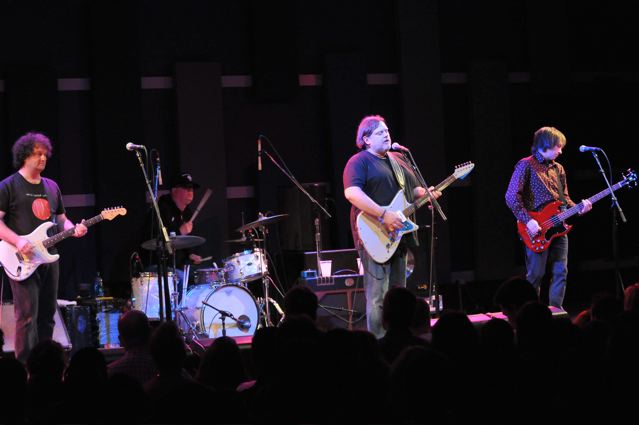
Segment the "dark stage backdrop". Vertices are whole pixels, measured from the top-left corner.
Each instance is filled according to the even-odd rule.
[[[436,219],[435,275],[453,305],[485,307],[489,299],[469,301],[507,276],[523,271],[522,250],[514,231],[514,219],[502,200],[515,161],[528,154],[534,130],[548,124],[564,131],[569,141],[560,160],[568,171],[568,184],[573,200],[588,197],[605,187],[591,155],[577,152],[579,144],[604,147],[612,166],[612,181],[619,181],[621,171],[639,165],[630,153],[639,133],[637,125],[639,84],[636,54],[639,27],[628,5],[574,5],[566,0],[470,2],[459,0],[286,1],[266,3],[261,1],[75,0],[49,2],[1,0],[0,15],[0,176],[12,173],[10,147],[19,135],[31,129],[44,131],[53,139],[54,155],[45,174],[59,181],[71,219],[92,217],[106,207],[125,206],[127,215],[91,228],[88,238],[62,242],[62,297],[71,298],[100,271],[113,295],[127,296],[130,291],[130,256],[137,251],[149,262],[139,244],[149,237],[142,224],[150,211],[142,172],[134,153],[124,150],[128,141],[159,151],[165,183],[178,172],[189,172],[204,186],[196,195],[196,204],[207,186],[214,191],[193,231],[207,240],[196,251],[223,266],[225,258],[253,247],[225,241],[240,238],[237,228],[264,215],[288,214],[283,220],[268,226],[269,270],[283,290],[295,282],[301,265],[286,259],[315,248],[313,219],[320,216],[323,250],[353,247],[341,178],[343,166],[353,152],[357,122],[366,114],[385,115],[395,141],[410,147],[428,184],[437,184],[462,162],[473,161],[477,166],[469,178],[447,189],[441,201],[448,220]],[[571,240],[568,303],[583,304],[596,291],[618,291],[622,285],[639,280],[639,245],[636,240],[639,195],[624,191],[618,195],[628,221],[616,233],[617,264],[613,260],[613,230],[609,200],[602,200],[589,215],[575,219]],[[411,283],[422,287],[428,284],[429,233],[421,231],[422,247]],[[320,214],[282,169],[287,170],[332,216]],[[425,227],[431,223],[430,210],[420,210],[417,222]],[[261,171],[257,166],[257,137],[262,139]]]

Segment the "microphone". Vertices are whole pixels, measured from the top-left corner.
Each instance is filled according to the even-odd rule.
[[[258,167],[258,171],[260,171],[262,170],[261,151],[262,153],[261,144],[261,135],[259,135],[257,141],[257,147],[258,155],[257,159]]]
[[[598,147],[593,147],[582,145],[579,147],[579,151],[582,152],[599,151],[602,149]]]
[[[249,317],[245,315],[240,315],[237,319],[238,328],[243,331],[250,329],[251,325],[251,321]]]
[[[137,145],[130,142],[126,144],[126,149],[129,151],[142,150],[146,150],[146,147],[143,145]]]
[[[396,143],[392,143],[391,148],[392,150],[397,151],[405,152],[409,152],[409,149],[395,142]]]
[[[156,151],[156,165],[157,171],[156,171],[158,178],[159,185],[163,185],[163,181],[161,171],[160,159],[160,155],[159,152]]]

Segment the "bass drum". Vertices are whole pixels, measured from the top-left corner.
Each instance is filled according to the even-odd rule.
[[[224,324],[226,331],[226,336],[235,337],[253,335],[258,326],[259,318],[258,307],[252,294],[242,286],[232,285],[225,285],[213,288],[208,285],[198,285],[188,289],[184,305],[184,313],[195,329],[199,332],[206,335],[210,338],[215,338],[223,335],[222,328],[222,315],[218,310],[230,313],[237,321],[229,317],[225,318]],[[185,323],[184,330],[188,330],[189,326]]]
[[[154,272],[142,272],[138,277],[134,277],[131,282],[132,296],[132,305],[133,309],[139,310],[145,313],[150,320],[160,320],[159,309],[158,280],[158,274]],[[172,292],[175,290],[175,284],[173,272],[168,272],[168,277],[169,291]],[[173,299],[170,300],[173,308]]]

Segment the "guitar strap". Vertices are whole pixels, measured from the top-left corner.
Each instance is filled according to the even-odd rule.
[[[406,191],[406,180],[404,172],[401,166],[389,151],[388,156],[390,164],[398,184],[404,193],[407,201],[412,203],[414,200],[412,189],[409,187]],[[410,237],[416,247],[420,244],[416,233],[414,231]],[[413,213],[410,217],[414,222],[417,214]]]
[[[388,156],[390,164],[398,184],[403,191],[405,191],[405,176],[401,166],[400,166],[395,158],[389,152]]]
[[[556,174],[557,178],[557,182],[559,189],[559,197],[564,207],[567,207],[568,205],[567,201],[564,195],[564,187],[562,182],[560,172],[559,174],[558,167],[557,168]]]
[[[58,200],[57,194],[53,186],[48,178],[43,177],[42,179],[46,194],[47,194],[48,201],[50,208],[50,216],[53,223],[57,222],[56,216],[56,212],[58,208],[57,202]]]

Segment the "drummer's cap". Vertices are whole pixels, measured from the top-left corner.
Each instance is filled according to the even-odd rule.
[[[175,188],[179,187],[186,188],[191,188],[196,189],[200,187],[199,183],[194,182],[192,176],[187,173],[182,173],[175,177],[172,182],[171,188]]]

